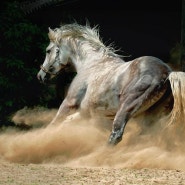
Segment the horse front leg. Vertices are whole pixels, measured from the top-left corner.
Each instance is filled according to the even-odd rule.
[[[50,124],[53,124],[58,122],[59,121],[64,121],[67,117],[67,116],[71,115],[76,112],[79,108],[81,104],[81,102],[85,95],[87,87],[83,85],[85,84],[76,83],[79,81],[73,81],[73,86],[70,86],[70,91],[69,89],[68,94],[61,104],[57,113],[53,120],[52,120]]]
[[[77,105],[74,103],[68,103],[70,102],[66,100],[68,99],[64,99],[64,100],[60,106],[58,111],[57,112],[57,113],[53,119],[50,123],[50,125],[52,125],[58,122],[59,120],[60,122],[64,121],[67,116],[73,113],[77,110]]]

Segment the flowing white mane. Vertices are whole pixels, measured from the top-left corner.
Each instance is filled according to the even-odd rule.
[[[76,23],[71,24],[61,25],[61,27],[60,28],[56,28],[48,33],[48,38],[49,36],[50,41],[60,44],[61,40],[64,39],[74,40],[76,39],[80,40],[79,46],[83,46],[83,44],[87,44],[95,51],[103,51],[104,55],[109,56],[113,56],[117,57],[120,55],[116,54],[117,49],[116,51],[112,46],[113,45],[105,46],[102,41],[102,40],[99,35],[99,31],[97,27],[91,28],[89,25],[83,26]]]

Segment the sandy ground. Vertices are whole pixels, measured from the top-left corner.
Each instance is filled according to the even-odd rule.
[[[0,184],[3,185],[83,185],[93,185],[97,184],[104,185],[128,185],[132,184],[139,185],[156,185],[154,184],[163,185],[181,185],[185,184],[185,172],[178,170],[170,170],[148,169],[134,169],[118,168],[92,167],[87,168],[77,167],[66,167],[62,165],[58,164],[15,164],[1,161],[0,168]]]
[[[41,110],[43,109],[29,110],[25,109],[16,113],[12,120],[16,123],[25,123],[34,126],[32,130],[22,131],[12,128],[2,129],[0,135],[0,185],[93,185],[97,184],[104,185],[108,184],[119,185],[127,185],[131,184],[140,185],[152,185],[156,184],[161,185],[185,185],[185,133],[182,126],[177,123],[175,127],[164,127],[167,125],[164,120],[153,125],[148,125],[140,121],[130,120],[125,131],[123,139],[118,145],[111,147],[107,145],[107,141],[110,134],[111,124],[106,120],[96,119],[86,120],[76,119],[65,124],[61,124],[52,126],[47,126],[56,112],[56,110]]]

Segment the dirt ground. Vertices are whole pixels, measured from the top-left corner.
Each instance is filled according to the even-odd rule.
[[[93,185],[97,184],[104,185],[128,185],[132,184],[139,185],[156,185],[154,184],[163,185],[161,184],[170,185],[181,185],[185,184],[185,172],[180,170],[171,170],[149,169],[139,169],[117,168],[93,167],[66,167],[62,165],[58,164],[18,164],[1,161],[0,166],[0,184],[3,185],[83,185]]]
[[[27,131],[21,131],[13,128],[1,130],[0,135],[0,185],[92,185],[127,185],[131,184],[138,185],[185,185],[185,134],[181,127],[172,127],[164,130],[166,123],[161,122],[155,125],[145,125],[133,120],[130,121],[126,128],[123,139],[118,145],[111,147],[107,145],[107,141],[110,134],[111,125],[102,120],[80,120],[70,121],[66,124],[61,124],[53,126],[46,126],[56,112],[57,111],[37,110],[35,111],[25,110],[17,113],[13,119],[16,122],[23,122],[28,125],[35,123],[34,128]]]

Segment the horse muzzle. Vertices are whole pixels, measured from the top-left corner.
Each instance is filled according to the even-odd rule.
[[[37,78],[40,82],[45,83],[46,82],[48,77],[47,77],[46,73],[41,70],[40,70],[37,75]]]

